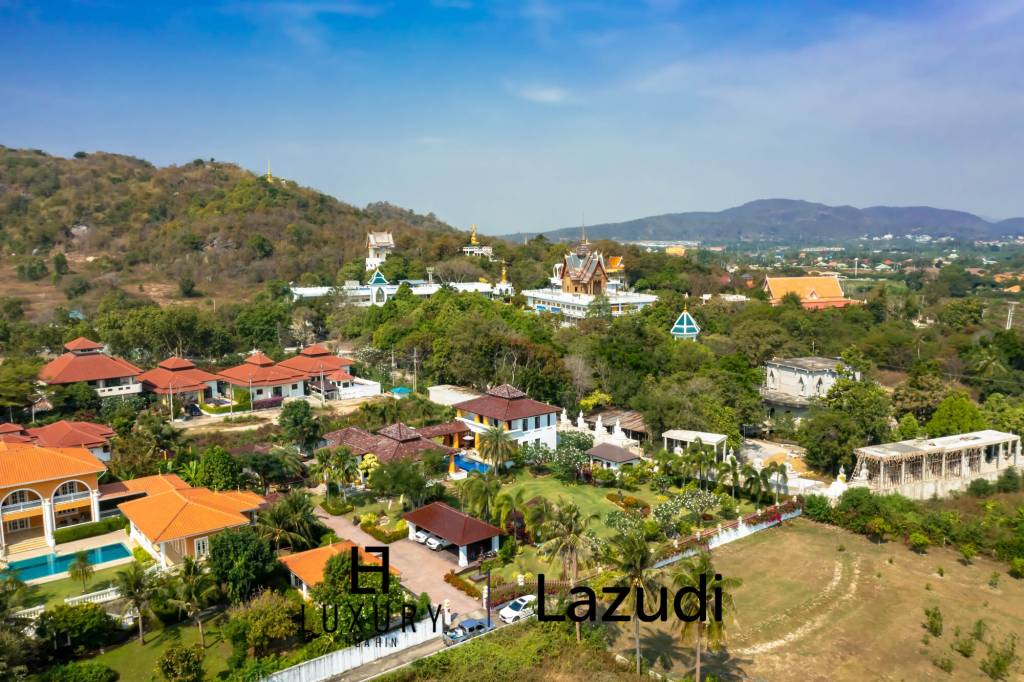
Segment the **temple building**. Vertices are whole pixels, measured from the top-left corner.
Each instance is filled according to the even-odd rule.
[[[837,275],[825,275],[823,276],[784,277],[766,277],[764,287],[772,305],[779,305],[787,295],[794,294],[799,298],[802,306],[808,309],[816,309],[842,307],[859,303],[859,301],[846,298]]]
[[[691,340],[696,340],[701,330],[693,317],[685,308],[673,325],[670,331],[671,335],[676,339]]]
[[[109,355],[103,350],[105,346],[80,336],[64,345],[66,352],[45,365],[39,372],[39,381],[48,386],[67,385],[82,382],[87,383],[101,398],[141,393],[143,386],[137,379],[142,372],[140,368],[120,358]]]
[[[503,298],[513,295],[512,285],[505,281],[493,285],[489,281],[470,282],[436,282],[431,268],[427,268],[427,280],[415,279],[407,279],[391,282],[377,269],[365,285],[355,281],[347,282],[339,287],[290,287],[294,299],[315,298],[332,295],[339,295],[345,298],[347,302],[360,307],[381,306],[396,295],[402,286],[406,285],[413,296],[424,298],[431,296],[446,287],[462,293],[479,293],[489,298]]]
[[[367,244],[368,254],[365,263],[365,269],[368,271],[379,269],[396,246],[391,232],[387,231],[380,232],[369,232],[367,236]]]
[[[842,361],[838,358],[812,356],[783,359],[773,359],[765,364],[765,379],[760,391],[769,420],[787,414],[797,421],[805,417],[813,400],[824,398],[840,376]],[[859,379],[861,374],[854,373],[854,378]]]
[[[549,287],[543,289],[525,290],[521,293],[526,297],[526,306],[538,312],[546,312],[560,315],[568,321],[583,319],[594,306],[596,301],[607,300],[611,315],[618,316],[638,311],[657,301],[657,296],[632,292],[626,287],[623,279],[624,267],[622,257],[610,257],[606,260],[602,253],[593,251],[585,237],[574,251],[564,254],[562,262],[554,265]]]
[[[916,439],[856,448],[857,459],[849,487],[866,487],[876,493],[898,493],[913,499],[928,499],[935,495],[943,497],[954,491],[964,490],[975,479],[995,480],[1008,468],[1024,469],[1019,436],[992,430],[974,432],[929,439]]]
[[[476,256],[481,256],[489,258],[493,258],[493,248],[487,245],[483,245],[478,242],[476,225],[474,223],[471,233],[470,244],[462,248],[462,252],[467,255]]]

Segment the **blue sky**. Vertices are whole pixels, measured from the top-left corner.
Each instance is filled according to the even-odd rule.
[[[262,172],[269,159],[275,172],[358,205],[382,199],[492,234],[604,222],[684,210],[717,210],[758,198],[787,197],[858,206],[926,204],[968,210],[996,219],[1024,214],[1024,0],[987,3],[927,2],[758,2],[475,0],[268,2],[125,2],[102,0],[62,3],[0,1],[0,145],[41,148],[60,155],[99,149],[136,155],[162,165],[212,157]]]

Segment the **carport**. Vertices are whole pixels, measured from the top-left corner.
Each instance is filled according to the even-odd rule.
[[[403,517],[408,523],[408,536],[411,540],[418,529],[422,529],[449,542],[458,549],[458,566],[467,566],[482,553],[490,550],[497,551],[499,546],[501,530],[495,526],[463,513],[441,502],[435,502],[407,513]]]

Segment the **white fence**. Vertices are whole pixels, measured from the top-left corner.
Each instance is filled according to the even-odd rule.
[[[106,589],[74,597],[65,598],[64,602],[68,605],[74,605],[84,603],[95,603],[100,604],[115,600],[121,596],[118,587],[111,587]]]
[[[415,633],[410,625],[404,633],[400,628],[345,649],[332,652],[320,657],[277,672],[265,678],[265,682],[316,682],[324,680],[398,652],[441,637],[441,633],[433,631],[433,622],[428,618],[415,624]]]
[[[337,389],[337,399],[341,400],[375,396],[381,394],[381,388],[378,382],[360,378],[353,378],[353,386]]]

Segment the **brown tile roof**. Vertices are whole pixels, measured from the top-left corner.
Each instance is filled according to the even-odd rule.
[[[278,366],[298,372],[309,378],[319,377],[321,373],[327,375],[352,365],[354,361],[333,354],[324,346],[320,344],[314,344],[301,350],[299,354],[291,358],[281,361]]]
[[[483,396],[453,405],[456,409],[504,421],[542,415],[554,412],[559,412],[559,408],[530,399],[521,391],[506,384],[491,389]]]
[[[396,423],[383,428],[378,431],[378,435],[402,442],[406,442],[419,439],[420,435],[417,431],[400,422]]]
[[[61,420],[42,427],[31,428],[26,431],[42,447],[97,447],[108,443],[115,434],[114,430],[104,425],[87,422]]]
[[[438,451],[450,454],[455,450],[434,442],[417,431],[401,423],[397,423],[381,429],[377,434],[371,434],[356,427],[350,427],[326,434],[323,437],[330,446],[345,446],[356,456],[372,453],[382,462],[399,458],[412,457],[428,451]]]
[[[282,557],[279,560],[287,569],[298,577],[308,587],[312,587],[322,582],[325,567],[328,560],[336,556],[350,553],[354,543],[347,541],[340,541],[323,547],[316,548]],[[380,565],[381,561],[377,555],[366,552],[362,547],[358,547],[358,553],[362,564]],[[389,563],[389,569],[392,574],[397,576],[401,573]]]
[[[223,370],[219,373],[218,377],[236,386],[244,387],[249,385],[259,387],[278,385],[299,381],[306,378],[305,374],[290,368],[275,364],[271,359],[261,352],[257,352],[252,354],[240,365]]]
[[[610,462],[623,463],[640,460],[640,456],[623,448],[610,443],[602,443],[586,451],[586,454],[594,458]]]
[[[359,456],[372,452],[377,443],[377,437],[357,427],[347,427],[336,431],[326,433],[322,436],[329,446],[345,446],[355,455]]]
[[[585,417],[585,421],[589,424],[593,425],[596,421],[597,416],[601,416],[603,426],[610,428],[614,426],[617,419],[622,429],[640,433],[648,433],[647,428],[642,416],[638,411],[612,407],[607,407],[596,410]]]
[[[501,529],[463,513],[442,502],[435,502],[405,514],[403,518],[412,523],[459,546],[467,545],[496,536],[501,535]]]
[[[49,448],[31,444],[0,442],[0,488],[3,488],[89,474],[98,474],[106,470],[106,466],[85,448]]]
[[[139,376],[139,381],[145,384],[147,389],[158,394],[164,394],[186,392],[200,392],[205,390],[210,382],[217,380],[217,376],[196,367],[191,361],[178,357],[170,357],[159,363],[157,367],[144,373]]]
[[[125,360],[102,353],[83,353],[77,350],[65,353],[45,365],[39,372],[39,378],[47,384],[63,384],[138,376],[143,371]]]
[[[249,518],[243,513],[257,510],[266,504],[264,498],[254,493],[245,491],[214,492],[204,488],[194,488],[184,487],[150,494],[141,499],[122,503],[117,506],[142,534],[152,542],[162,542],[217,532],[224,529],[249,524]]]
[[[420,427],[416,429],[420,436],[427,438],[432,438],[469,432],[469,427],[464,423],[458,420],[430,426]]]

